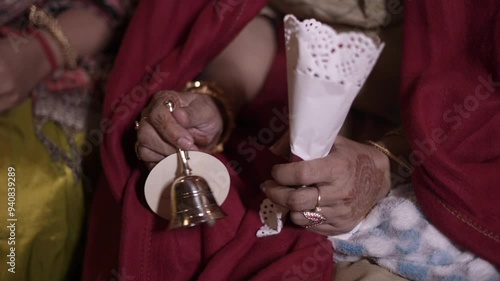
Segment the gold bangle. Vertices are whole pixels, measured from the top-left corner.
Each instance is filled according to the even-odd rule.
[[[39,8],[35,5],[31,5],[30,9],[29,18],[30,23],[37,27],[44,28],[49,31],[59,44],[63,50],[63,54],[65,65],[68,69],[73,69],[77,67],[77,53],[69,41],[67,37],[63,32],[58,20],[44,10]]]
[[[411,173],[413,170],[413,169],[397,157],[393,154],[386,148],[370,140],[368,140],[367,143],[371,145],[386,155],[400,166],[404,168],[409,172]]]
[[[220,110],[224,123],[223,130],[219,142],[214,149],[213,153],[221,153],[224,149],[224,144],[228,141],[235,126],[235,119],[233,111],[231,107],[229,98],[224,95],[222,89],[212,82],[196,81],[188,81],[183,91],[188,91],[209,96],[213,98]]]

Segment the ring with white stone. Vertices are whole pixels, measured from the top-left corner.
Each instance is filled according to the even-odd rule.
[[[309,224],[302,226],[302,227],[307,229],[308,228],[315,226],[317,226],[323,224],[326,220],[325,216],[322,214],[318,212],[304,211],[306,212],[301,212],[304,217],[309,220]]]

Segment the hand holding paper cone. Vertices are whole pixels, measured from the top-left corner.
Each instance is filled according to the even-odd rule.
[[[385,175],[382,171],[379,183],[372,185],[376,191],[369,199],[361,196],[365,189],[360,187],[356,193],[355,175],[357,168],[335,175],[342,177],[346,186],[338,186],[339,180],[320,178],[324,176],[331,176],[330,167],[356,166],[359,151],[372,151],[370,147],[347,140],[341,142],[349,144],[342,151],[342,155],[353,159],[344,159],[329,156],[338,133],[346,117],[354,99],[359,92],[377,60],[383,48],[383,44],[378,45],[362,33],[345,33],[339,34],[330,27],[312,19],[300,22],[292,15],[286,15],[285,20],[285,35],[287,51],[287,65],[290,117],[290,139],[291,151],[294,157],[304,160],[318,159],[317,162],[282,165],[273,171],[274,181],[266,182],[266,193],[272,201],[291,210],[292,221],[299,225],[307,226],[307,216],[301,212],[316,208],[322,191],[329,194],[321,196],[328,199],[324,203],[333,208],[324,208],[324,225],[315,226],[317,232],[327,235],[339,234],[352,229],[386,191]],[[316,188],[293,189],[286,186],[316,184],[321,182],[325,184]],[[321,162],[321,168],[311,172],[311,167]],[[282,229],[275,229],[267,235],[277,234]],[[380,171],[378,165],[373,165],[373,171]],[[293,175],[306,175],[307,180],[301,177],[297,178]],[[305,198],[314,198],[314,202],[307,202]],[[280,219],[286,211],[282,212],[275,218]],[[387,162],[380,161],[379,165],[387,165]],[[339,163],[345,160],[350,163]],[[360,200],[365,200],[361,206]],[[264,228],[270,228],[268,223]],[[305,203],[307,207],[299,202]]]

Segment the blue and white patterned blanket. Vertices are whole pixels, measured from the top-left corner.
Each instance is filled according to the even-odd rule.
[[[335,249],[334,261],[354,261],[364,258],[368,259],[385,268],[410,280],[479,281],[500,281],[500,272],[493,265],[469,252],[459,248],[428,222],[416,205],[416,199],[410,184],[396,188],[371,211],[358,229],[349,239],[345,240],[334,237],[329,237]]]

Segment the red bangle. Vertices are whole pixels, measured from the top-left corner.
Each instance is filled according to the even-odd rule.
[[[56,57],[48,42],[47,41],[42,35],[40,31],[35,29],[36,30],[30,30],[30,33],[35,37],[42,47],[43,50],[46,56],[49,61],[51,68],[51,72],[53,72],[58,69],[58,66]]]

